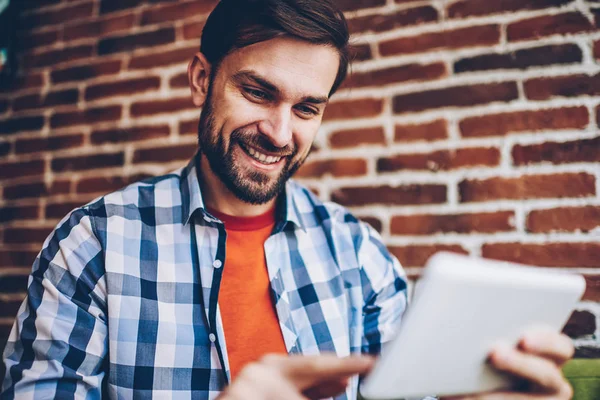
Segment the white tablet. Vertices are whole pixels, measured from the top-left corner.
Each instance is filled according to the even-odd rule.
[[[386,347],[374,368],[361,385],[361,393],[366,399],[374,400],[424,397],[428,395],[454,395],[488,391],[509,387],[511,379],[495,370],[485,362],[493,346],[500,342],[516,345],[524,332],[529,328],[544,326],[560,331],[585,290],[585,280],[581,276],[538,268],[447,253],[438,253],[431,257],[417,286],[413,302],[403,318],[397,337]]]

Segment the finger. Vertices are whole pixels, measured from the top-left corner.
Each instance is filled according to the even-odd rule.
[[[557,365],[561,366],[566,362],[573,357],[574,351],[574,347],[571,339],[567,336],[553,331],[541,330],[527,332],[520,342],[519,347],[529,353],[553,360]]]
[[[561,371],[555,363],[547,359],[507,347],[498,349],[491,354],[490,360],[493,366],[501,370],[527,380],[539,387],[541,392],[548,394],[556,395],[560,397],[570,392],[570,387],[562,375]]]
[[[242,369],[239,375],[226,390],[224,400],[236,400],[255,399],[274,400],[278,399],[307,400],[297,389],[274,368],[258,363],[252,363]]]
[[[303,393],[303,395],[310,399],[320,399],[334,397],[344,392],[348,385],[349,379],[345,378],[345,379],[329,381],[320,383],[317,385],[307,389]]]
[[[324,354],[316,356],[290,356],[286,358],[267,356],[263,358],[263,362],[276,365],[284,375],[289,377],[296,385],[300,390],[304,390],[315,385],[320,382],[335,380],[349,377],[356,374],[366,373],[373,367],[374,359],[369,356],[352,356],[344,358],[340,358],[333,354]]]

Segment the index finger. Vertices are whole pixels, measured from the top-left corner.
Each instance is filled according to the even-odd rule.
[[[574,347],[571,339],[565,335],[550,330],[538,329],[526,333],[520,342],[520,348],[529,353],[534,354],[553,360],[556,364],[560,366],[570,359],[574,353]]]
[[[291,379],[297,386],[301,390],[311,387],[320,382],[344,378],[354,375],[368,372],[372,367],[374,363],[374,358],[370,356],[353,356],[340,358],[332,354],[325,354],[314,356],[291,356],[284,360],[280,359],[280,371]]]

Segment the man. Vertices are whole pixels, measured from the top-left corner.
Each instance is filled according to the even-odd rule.
[[[348,33],[343,14],[326,0],[221,0],[206,22],[200,51],[187,68],[193,103],[202,110],[199,126],[199,151],[183,170],[135,184],[71,212],[49,237],[34,264],[26,300],[19,313],[5,352],[7,372],[3,398],[101,397],[116,398],[216,398],[223,390],[222,399],[320,398],[340,394],[339,399],[356,399],[358,379],[351,375],[367,372],[373,360],[350,355],[379,353],[383,343],[391,340],[406,306],[406,282],[399,263],[388,253],[375,232],[336,204],[326,204],[289,179],[307,157],[329,98],[345,78],[348,60]],[[526,339],[521,350],[505,349],[492,357],[494,365],[531,381],[537,387],[531,398],[568,398],[568,388],[558,368],[573,352],[568,340],[551,332]]]

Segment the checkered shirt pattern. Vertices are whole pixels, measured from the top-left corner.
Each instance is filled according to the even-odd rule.
[[[222,222],[210,215],[204,207],[197,174],[197,155],[187,166],[173,173],[139,182],[97,199],[67,215],[46,240],[33,266],[28,285],[28,294],[19,311],[4,353],[6,371],[1,399],[101,398],[141,399],[214,399],[229,382],[227,347],[219,312],[218,295],[223,268],[226,264],[226,232]],[[313,354],[332,352],[342,357],[354,353],[379,354],[382,344],[392,339],[407,304],[406,281],[399,263],[390,255],[374,230],[354,217],[339,205],[320,202],[310,191],[289,180],[277,206],[277,221],[273,232],[264,245],[271,293],[287,350],[291,354]],[[353,379],[340,399],[356,399],[358,380]]]

